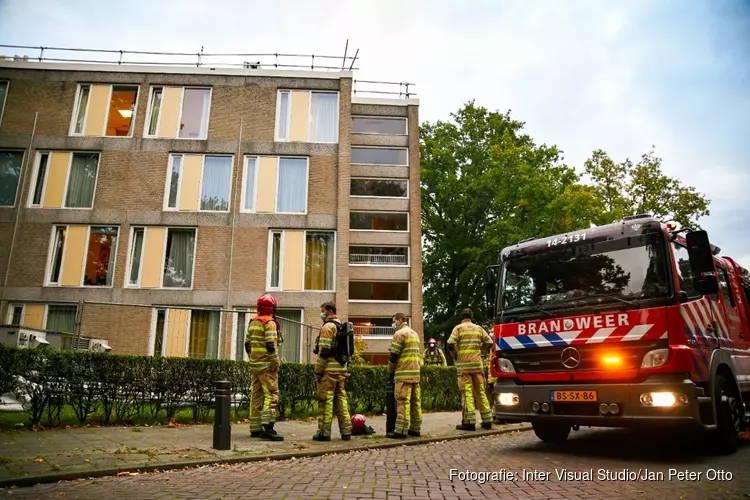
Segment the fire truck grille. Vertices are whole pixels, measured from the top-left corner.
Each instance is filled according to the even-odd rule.
[[[561,346],[519,349],[510,351],[501,351],[497,354],[511,361],[517,373],[530,373],[572,371],[591,371],[600,370],[606,367],[605,357],[616,363],[610,367],[621,369],[636,369],[640,368],[644,355],[651,350],[668,347],[666,339],[665,339],[656,341],[642,341],[607,343],[589,345],[585,344],[573,346],[578,350],[579,364],[571,368],[563,365],[563,351],[569,346]]]

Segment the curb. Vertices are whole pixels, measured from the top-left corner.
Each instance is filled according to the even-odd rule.
[[[26,487],[38,484],[113,476],[122,473],[143,473],[173,470],[220,464],[234,464],[247,463],[271,460],[276,461],[315,457],[331,454],[339,454],[360,451],[366,451],[427,444],[438,442],[459,440],[506,434],[517,431],[523,432],[532,430],[531,425],[526,426],[486,431],[477,431],[461,435],[452,435],[439,437],[421,438],[412,438],[391,442],[357,446],[295,452],[290,452],[242,457],[230,457],[219,459],[207,459],[194,461],[176,462],[155,465],[100,469],[29,477],[21,477],[6,479],[0,479],[0,489],[14,487]]]

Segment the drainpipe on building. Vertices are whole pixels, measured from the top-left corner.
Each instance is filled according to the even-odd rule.
[[[241,146],[243,130],[243,119],[240,118],[237,160],[238,164],[238,168],[235,177],[236,180],[231,203],[231,235],[230,250],[228,272],[228,283],[225,306],[227,310],[231,310],[231,305],[230,301],[232,281],[233,255],[235,233],[236,221],[236,211],[234,208],[234,202],[238,203],[238,210],[241,202],[237,197],[237,191],[239,186],[242,181],[242,176],[244,168],[244,162],[241,156]]]
[[[38,116],[36,111],[34,119],[33,126],[26,159],[26,168],[23,168],[23,163],[19,177],[19,186],[17,190],[17,203],[16,214],[13,231],[10,243],[10,247],[8,257],[2,290],[0,293],[0,309],[2,309],[3,299],[4,299],[8,281],[10,266],[13,254],[14,245],[23,201],[23,191],[25,178],[25,174],[28,169],[29,163],[31,161],[33,144]]]

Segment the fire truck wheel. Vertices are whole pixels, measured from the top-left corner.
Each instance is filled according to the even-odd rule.
[[[532,427],[537,437],[541,440],[547,442],[552,442],[557,443],[566,441],[571,431],[571,426],[557,423],[545,422],[533,422]]]
[[[717,430],[715,432],[716,438],[714,442],[718,451],[723,454],[730,454],[736,452],[739,442],[739,432],[741,423],[739,409],[739,404],[733,387],[723,375],[718,375],[716,379]]]

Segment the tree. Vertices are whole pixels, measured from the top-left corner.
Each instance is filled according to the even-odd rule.
[[[636,165],[629,159],[617,164],[603,150],[595,150],[584,166],[586,174],[592,179],[596,193],[605,205],[606,211],[597,222],[606,223],[619,220],[624,216],[648,213],[660,219],[677,221],[681,226],[699,228],[697,221],[700,217],[709,215],[709,200],[692,186],[684,186],[679,180],[666,175],[661,171],[662,159],[654,155],[654,147],[647,153],[642,155],[640,160]]]

